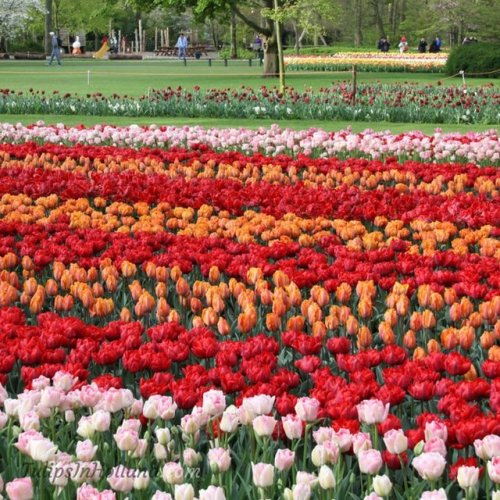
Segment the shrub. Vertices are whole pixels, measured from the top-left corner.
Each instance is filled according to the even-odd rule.
[[[256,53],[253,51],[245,49],[239,48],[238,47],[237,56],[238,54],[238,59],[251,59],[256,58]],[[224,48],[219,51],[219,57],[222,59],[231,59],[231,52],[230,48]]]
[[[467,74],[474,74],[474,76],[495,77],[500,77],[500,72],[492,73],[500,68],[500,45],[496,44],[476,43],[460,46],[452,50],[448,58],[445,70],[448,75],[454,75],[458,73],[462,70]]]

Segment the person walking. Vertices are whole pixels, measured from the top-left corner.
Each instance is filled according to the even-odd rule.
[[[418,46],[418,52],[421,53],[426,53],[427,43],[426,39],[425,38],[421,38],[421,39]]]
[[[408,46],[407,40],[405,36],[402,36],[398,45],[401,54],[407,52],[409,47]]]
[[[52,50],[50,59],[48,65],[51,66],[54,59],[54,57],[57,61],[58,66],[61,66],[60,50],[58,37],[56,36],[54,32],[50,32],[49,35],[51,38],[51,42]]]
[[[181,32],[179,36],[177,41],[176,46],[178,49],[178,59],[186,59],[186,55],[188,43],[187,37]]]

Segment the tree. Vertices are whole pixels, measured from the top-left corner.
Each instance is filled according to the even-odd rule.
[[[27,22],[33,14],[43,12],[43,7],[39,0],[0,0],[0,50],[6,51],[6,41],[15,36],[18,31],[25,27]]]

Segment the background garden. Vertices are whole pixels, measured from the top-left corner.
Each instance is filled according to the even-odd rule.
[[[497,0],[416,2],[373,0],[228,2],[224,1],[135,1],[0,0],[0,133],[0,494],[12,500],[56,498],[186,500],[343,499],[500,499],[500,299],[499,184],[500,59]],[[56,31],[65,50],[60,67],[46,65],[51,31]],[[203,52],[178,59],[173,46],[180,30]],[[439,35],[444,43],[439,54],[417,53],[418,40]],[[393,44],[387,53],[375,49],[383,36]],[[82,54],[68,54],[77,35],[82,43]],[[411,42],[408,53],[396,48],[402,35]]]

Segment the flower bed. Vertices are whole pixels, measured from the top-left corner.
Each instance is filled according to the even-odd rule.
[[[351,70],[353,65],[360,71],[416,72],[442,72],[447,60],[447,54],[422,54],[416,53],[410,54],[371,52],[342,52],[327,56],[289,56],[285,57],[285,65],[288,70],[295,71],[338,71]]]
[[[372,159],[384,159],[395,156],[400,162],[410,159],[432,162],[468,162],[480,165],[498,165],[500,158],[500,144],[497,130],[493,129],[483,133],[442,133],[438,128],[432,136],[416,131],[396,135],[389,132],[378,132],[368,129],[357,135],[348,129],[335,132],[329,132],[315,128],[304,130],[281,129],[277,124],[269,128],[249,129],[207,129],[200,127],[151,126],[141,127],[134,125],[127,127],[118,127],[106,125],[97,125],[91,128],[56,126],[47,126],[42,120],[29,127],[20,124],[0,123],[0,141],[11,143],[24,143],[31,141],[43,144],[47,142],[58,144],[104,145],[122,147],[179,148],[198,148],[201,144],[215,151],[236,151],[246,154],[260,153],[273,156],[284,154],[294,157],[305,155],[311,157],[335,157],[341,159],[361,157]]]
[[[68,114],[134,116],[169,116],[298,119],[405,122],[414,123],[477,123],[498,124],[500,117],[499,111],[500,98],[495,86],[487,85],[467,90],[460,86],[422,85],[411,83],[389,85],[385,84],[358,84],[355,101],[351,82],[341,82],[315,91],[308,89],[301,91],[288,88],[283,94],[276,88],[209,89],[205,90],[195,87],[191,90],[176,88],[153,90],[138,99],[134,97],[117,95],[105,96],[99,93],[83,95],[56,92],[47,95],[44,91],[17,92],[6,89],[0,90],[0,114]]]
[[[207,130],[196,145],[189,129],[76,129],[38,126],[26,130],[26,140],[53,140],[44,144],[18,140],[24,128],[3,126],[2,134],[13,142],[0,145],[0,407],[0,471],[9,498],[140,498],[324,498],[450,498],[499,497],[494,491],[500,480],[500,432],[498,382],[500,375],[500,302],[498,168],[470,163],[434,163],[412,160],[320,157],[328,146],[313,148],[318,157],[251,154],[223,149],[221,136]],[[325,132],[290,133],[287,148],[303,147]],[[476,142],[499,143],[492,134],[449,137],[471,149]],[[268,132],[248,132],[242,142],[230,141],[236,149],[258,137],[279,137],[278,128]],[[98,135],[115,146],[90,145]],[[394,141],[380,134],[381,149]],[[153,133],[153,144],[172,147],[144,148]]]

